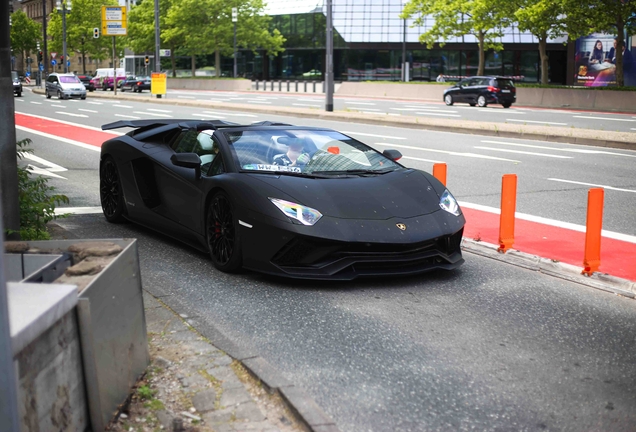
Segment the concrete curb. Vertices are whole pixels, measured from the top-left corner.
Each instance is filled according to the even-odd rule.
[[[491,136],[545,141],[636,150],[636,133],[591,130],[560,127],[521,125],[502,123],[446,119],[436,119],[413,117],[400,117],[381,114],[365,114],[345,111],[327,112],[314,109],[279,107],[261,107],[244,104],[235,104],[207,101],[160,99],[147,98],[101,92],[90,93],[91,98],[111,99],[177,106],[183,106],[221,110],[248,112],[347,122],[355,121],[359,123],[417,129]],[[37,94],[44,94],[44,90],[36,88],[31,91]]]
[[[184,322],[198,333],[207,339],[211,344],[237,361],[257,379],[263,383],[270,393],[278,393],[291,411],[313,432],[340,432],[332,418],[308,395],[301,389],[288,380],[266,360],[250,350],[241,348],[219,331],[214,325],[198,320],[197,317],[188,316],[185,310],[185,306],[174,296],[175,304],[168,304],[165,297],[157,295],[147,291],[147,293],[159,301],[180,320]],[[51,221],[48,225],[55,231],[55,235],[74,239],[78,238],[73,232]]]
[[[634,299],[636,298],[636,282],[612,276],[608,274],[596,272],[590,277],[581,274],[582,267],[575,266],[515,250],[510,250],[506,254],[498,252],[498,245],[469,239],[463,237],[461,246],[464,251],[514,265],[579,284]]]

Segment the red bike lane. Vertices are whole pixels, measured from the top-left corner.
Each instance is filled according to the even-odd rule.
[[[544,223],[515,218],[515,240],[513,248],[522,252],[574,265],[583,268],[585,233],[577,230],[562,227],[558,221]],[[77,124],[62,122],[25,114],[15,113],[16,125],[38,132],[41,132],[93,146],[100,147],[104,141],[113,138],[116,134],[98,130]],[[603,235],[601,246],[601,262],[599,271],[618,277],[636,281],[636,241],[630,236],[617,235],[610,237]],[[499,214],[474,208],[467,204],[461,207],[467,221],[463,237],[498,245],[499,229]],[[625,240],[612,237],[625,237]]]

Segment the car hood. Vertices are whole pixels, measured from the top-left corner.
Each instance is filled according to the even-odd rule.
[[[427,214],[440,210],[439,197],[422,172],[402,169],[397,171],[377,176],[355,176],[343,178],[304,178],[284,175],[274,176],[249,174],[291,197],[297,203],[314,208],[326,216],[347,219],[363,219],[384,220],[395,217],[406,218]],[[286,198],[273,196],[271,198]]]

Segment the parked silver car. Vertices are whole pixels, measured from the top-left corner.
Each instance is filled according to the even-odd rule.
[[[56,95],[58,99],[65,99],[73,97],[77,98],[86,99],[86,89],[84,85],[78,77],[71,73],[61,74],[53,73],[49,75],[46,81],[45,94],[47,98],[51,98],[52,95]]]

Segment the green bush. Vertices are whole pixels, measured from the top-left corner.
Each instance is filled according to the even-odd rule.
[[[45,225],[50,221],[59,218],[55,213],[56,204],[69,203],[68,196],[57,194],[52,194],[55,188],[47,185],[48,179],[41,176],[33,176],[32,173],[23,167],[18,167],[18,185],[19,201],[20,223],[20,236],[22,240],[48,240],[50,237]],[[22,159],[25,153],[33,153],[33,150],[27,147],[31,144],[31,139],[25,139],[16,143],[18,159]]]

